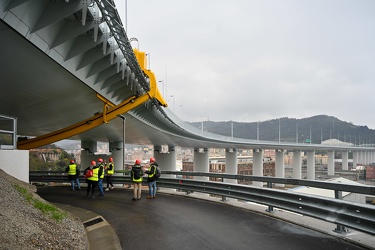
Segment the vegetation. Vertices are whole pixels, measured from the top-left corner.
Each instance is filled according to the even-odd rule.
[[[323,141],[330,139],[337,139],[344,142],[352,143],[356,145],[365,144],[375,144],[375,130],[370,129],[366,126],[358,126],[351,123],[342,121],[334,117],[325,115],[316,116],[302,119],[288,118],[273,119],[267,121],[246,123],[244,122],[224,121],[220,122],[206,121],[203,122],[203,129],[206,131],[230,137],[232,132],[232,125],[233,127],[233,137],[258,140],[279,141],[279,134],[281,142],[296,142],[298,137],[298,142],[301,143],[307,142],[311,139],[311,143],[319,144]],[[201,129],[202,122],[193,122],[192,125]]]
[[[25,188],[22,187],[18,185],[15,185],[16,190],[30,203],[36,208],[40,210],[43,213],[49,215],[54,219],[57,221],[61,221],[63,219],[67,216],[67,213],[50,204],[41,201],[34,198],[32,194]]]
[[[63,149],[57,147],[53,144],[47,145],[34,150],[30,150],[29,157],[29,169],[32,171],[64,171],[69,164],[70,160],[74,158],[74,155],[68,153]],[[53,154],[60,155],[58,160],[53,160],[42,154],[47,151]]]

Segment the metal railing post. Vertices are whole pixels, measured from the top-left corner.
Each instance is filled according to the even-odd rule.
[[[348,233],[348,229],[344,226],[339,224],[336,224],[336,228],[333,231],[337,233],[343,234],[344,233]],[[335,194],[335,198],[338,199],[342,199],[342,191],[336,190],[334,190]]]
[[[273,212],[274,210],[273,211],[273,206],[270,206],[269,204],[268,209],[265,210],[268,212]],[[271,188],[271,190],[273,185],[272,184],[274,183],[270,182],[267,182],[267,188]]]
[[[226,200],[226,196],[222,196],[222,197],[221,201],[224,202],[228,201]],[[224,182],[224,178],[221,178],[222,182]]]

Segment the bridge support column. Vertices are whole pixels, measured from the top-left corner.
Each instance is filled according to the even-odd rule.
[[[155,146],[154,147],[154,157],[159,166],[161,170],[174,171],[176,171],[176,154],[175,147],[173,146],[168,146],[168,152],[162,152],[161,147],[162,146],[157,145]],[[176,178],[176,176],[174,175],[168,175],[168,178]]]
[[[235,149],[226,149],[225,154],[225,173],[230,174],[236,175],[238,171],[237,152],[237,150]],[[237,183],[237,180],[233,179],[225,179],[225,182],[230,183]]]
[[[342,151],[342,170],[348,170],[348,151]]]
[[[207,148],[197,148],[195,149],[194,150],[194,171],[199,172],[204,172],[208,173],[209,171],[209,152]],[[194,179],[199,180],[209,181],[209,177],[197,176],[195,176]]]
[[[294,151],[293,152],[293,178],[300,179],[301,179],[301,167],[302,163],[301,154],[301,150],[296,150]]]
[[[254,149],[253,152],[253,175],[256,176],[263,176],[263,150],[261,149]],[[259,187],[263,187],[263,182],[257,182],[253,181],[253,185]]]
[[[315,150],[311,150],[307,151],[307,179],[310,180],[315,180]]]
[[[81,169],[83,170],[90,166],[92,160],[98,161],[97,160],[94,155],[94,154],[97,150],[97,143],[95,140],[94,142],[90,141],[81,141],[81,149],[82,147],[81,154]]]
[[[363,165],[365,164],[364,158],[364,154],[363,151],[359,151],[358,154],[359,163]]]
[[[284,152],[286,152],[282,149],[277,149],[279,150],[275,150],[275,177],[280,178],[285,178],[284,160]],[[274,184],[279,187],[283,187],[286,185],[282,184]]]
[[[328,176],[334,176],[334,151],[328,151],[328,163],[327,170],[328,172],[327,171]]]
[[[365,151],[366,157],[366,165],[370,164],[371,163],[370,158],[370,151]]]
[[[107,157],[111,157],[113,158],[115,167],[115,171],[118,170],[124,170],[125,165],[124,160],[124,154],[123,147],[124,143],[122,142],[111,142],[113,143],[109,143],[109,151],[111,152],[111,156]],[[107,159],[107,163],[108,163],[108,159]]]
[[[356,169],[357,164],[359,163],[358,160],[358,151],[354,151],[352,152],[353,156],[353,169]]]

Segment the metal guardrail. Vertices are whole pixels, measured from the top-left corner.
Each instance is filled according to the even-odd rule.
[[[375,190],[375,186],[361,186],[336,183],[330,183],[319,181],[311,181],[295,179],[287,179],[270,177],[250,176],[194,172],[166,171],[162,171],[162,175],[175,175],[198,176],[257,181],[268,183],[267,188],[256,187],[247,185],[233,184],[221,182],[205,181],[186,179],[166,178],[162,177],[158,180],[158,186],[168,188],[183,190],[187,192],[199,192],[253,202],[269,206],[268,211],[273,211],[273,207],[275,207],[322,220],[337,224],[337,232],[344,227],[355,229],[370,234],[375,235],[375,206],[336,199],[323,197],[280,190],[272,189],[270,183],[274,183],[300,185],[330,189],[337,193],[345,191],[363,194],[374,194]],[[30,182],[68,182],[67,175],[62,172],[50,172],[32,171],[29,176]],[[118,175],[112,176],[112,182],[118,184],[131,184],[130,176]],[[80,175],[80,180],[84,182],[84,177]]]

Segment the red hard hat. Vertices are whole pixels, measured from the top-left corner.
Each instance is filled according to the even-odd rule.
[[[71,158],[70,163],[74,163],[74,160],[72,159]]]
[[[151,157],[153,158],[150,158],[150,163],[151,163],[155,162],[155,158]]]
[[[101,163],[103,162],[103,159],[102,158],[98,158],[98,162]]]
[[[113,157],[109,158],[109,162],[113,162],[113,158],[111,158]]]
[[[137,165],[141,164],[141,162],[138,158],[135,162],[136,166]]]
[[[92,162],[91,160],[91,164],[92,166],[96,165],[96,162],[93,160]]]

